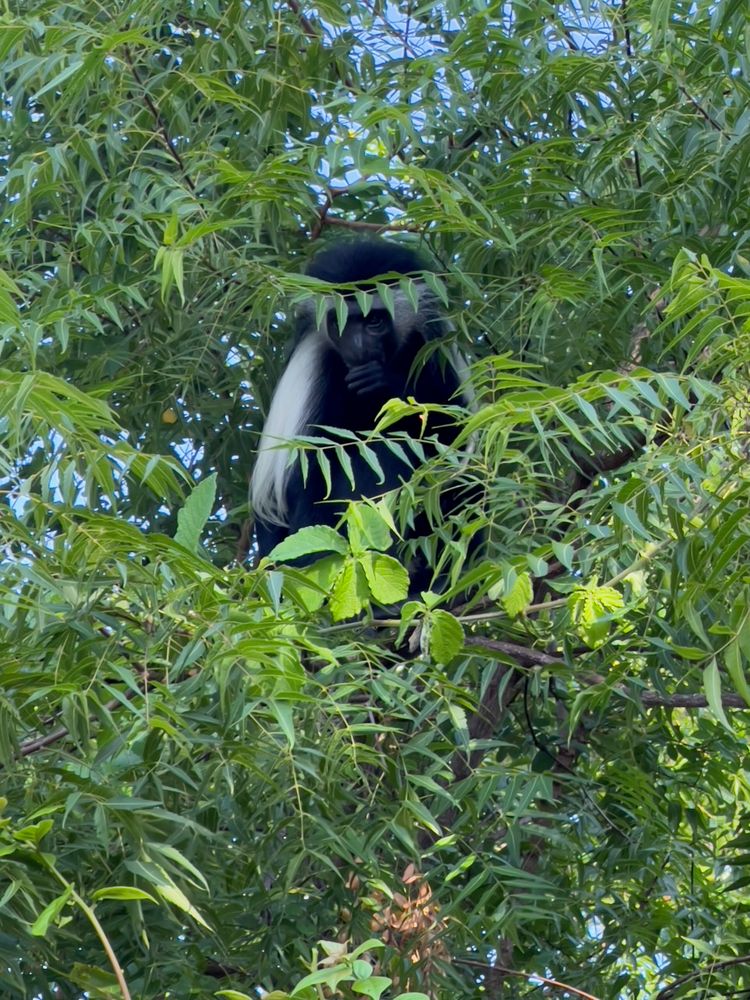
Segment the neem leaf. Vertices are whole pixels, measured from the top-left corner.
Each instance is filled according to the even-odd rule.
[[[176,542],[192,552],[197,552],[201,535],[212,510],[215,499],[217,478],[216,474],[212,474],[196,485],[188,497],[183,507],[179,510],[177,515],[178,527],[174,537]]]
[[[29,928],[30,933],[34,936],[41,937],[45,936],[51,924],[57,921],[60,914],[68,902],[72,894],[72,887],[67,887],[64,892],[47,905]]]

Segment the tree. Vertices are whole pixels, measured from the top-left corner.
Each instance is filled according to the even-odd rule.
[[[0,19],[2,118],[0,273],[2,504],[0,755],[2,774],[0,982],[5,997],[256,996],[258,989],[349,996],[420,991],[438,999],[475,996],[728,997],[750,988],[748,709],[750,702],[748,363],[750,339],[748,32],[745,5],[728,2],[333,4],[202,2],[17,2]],[[474,356],[475,410],[450,412],[462,424],[456,447],[420,469],[396,498],[352,506],[345,535],[319,543],[326,558],[308,570],[251,565],[246,488],[263,414],[282,364],[293,304],[312,288],[296,276],[315,245],[342,232],[380,231],[419,243],[433,256],[458,345]],[[383,551],[417,505],[437,516],[429,553],[450,584],[384,619],[370,619],[371,602],[398,591],[404,576]],[[440,524],[438,492],[456,481],[471,488],[465,513]],[[486,556],[472,564],[463,558],[475,532],[486,532]],[[339,460],[341,441],[310,449],[307,461]]]

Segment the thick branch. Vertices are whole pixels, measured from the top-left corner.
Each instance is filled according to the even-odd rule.
[[[524,677],[508,678],[508,674],[513,668],[503,665],[498,665],[491,680],[485,690],[479,706],[468,722],[469,741],[481,741],[489,739],[495,732],[506,710],[520,692]],[[454,781],[459,781],[465,778],[478,766],[486,751],[480,747],[467,754],[462,751],[456,752],[451,763]],[[445,817],[441,817],[441,826],[443,822]],[[504,683],[502,694],[499,692]]]
[[[654,693],[645,692],[641,696],[641,700],[644,706],[649,707],[683,708],[688,709],[709,708],[708,700],[704,695],[696,694],[678,694],[665,696]],[[742,709],[750,711],[750,707],[740,695],[734,694],[723,694],[721,698],[722,707],[729,708]]]
[[[469,647],[475,647],[504,654],[523,667],[546,666],[561,662],[561,657],[506,641],[486,639],[481,637],[468,636],[465,640],[465,645]]]

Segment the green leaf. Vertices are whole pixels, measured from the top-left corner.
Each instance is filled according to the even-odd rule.
[[[63,910],[70,900],[73,892],[72,887],[68,887],[63,892],[44,908],[44,909],[34,921],[29,928],[29,932],[32,936],[39,937],[45,937],[51,925],[57,922]]]
[[[299,981],[293,989],[291,994],[293,997],[298,995],[309,987],[324,984],[330,991],[335,991],[341,982],[351,982],[354,978],[351,971],[348,967],[338,965],[331,968],[321,969],[309,974]]]
[[[320,553],[335,552],[343,555],[348,552],[348,546],[346,540],[334,529],[324,525],[317,525],[303,528],[291,535],[275,546],[269,554],[269,558],[274,561],[283,562],[291,561],[304,556]]]
[[[177,886],[165,882],[155,886],[156,890],[163,899],[170,903],[189,916],[196,922],[207,930],[212,930],[208,924],[188,898]]]
[[[20,325],[20,316],[18,307],[11,295],[6,289],[0,287],[0,324],[4,323],[17,329]]]
[[[367,553],[357,561],[364,572],[370,592],[375,601],[381,604],[390,604],[404,600],[407,596],[409,588],[409,576],[407,570],[395,559],[387,555]]]
[[[367,979],[371,976],[373,971],[372,966],[369,961],[359,958],[361,959],[351,960],[351,968],[354,976],[361,980]]]
[[[152,855],[158,855],[163,859],[167,859],[180,867],[190,875],[194,883],[200,885],[206,892],[210,891],[210,887],[203,873],[180,851],[171,844],[157,843],[148,840],[145,844],[146,850]]]
[[[385,945],[383,941],[377,938],[369,938],[359,944],[349,952],[349,956],[352,960],[369,951],[383,949]]]
[[[429,613],[429,647],[431,655],[436,662],[447,664],[462,651],[464,639],[464,632],[460,622],[450,613],[439,608]]]
[[[347,530],[352,551],[364,549],[375,549],[381,551],[388,549],[391,543],[391,533],[390,526],[379,508],[365,503],[352,504],[346,516]]]
[[[553,540],[550,544],[555,557],[566,569],[572,569],[576,552],[571,544],[558,542]]]
[[[372,1000],[378,1000],[390,986],[393,981],[389,978],[378,976],[370,976],[369,978],[356,980],[350,985],[353,992],[372,998]]]
[[[54,824],[53,820],[49,819],[44,819],[37,823],[28,825],[13,832],[13,836],[17,840],[32,844],[36,847],[52,828]]]
[[[122,991],[115,975],[111,970],[88,964],[77,962],[73,964],[68,974],[71,982],[84,991],[86,996],[96,1000],[115,1000],[122,996]]]
[[[624,605],[622,595],[616,589],[605,586],[599,586],[592,582],[583,588],[577,588],[568,599],[568,606],[579,632],[586,643],[593,648],[605,641],[609,633],[612,622]]]
[[[57,88],[67,79],[72,75],[81,69],[84,64],[84,59],[76,58],[71,61],[67,66],[48,81],[33,95],[32,100],[37,103],[42,96],[48,92]]]
[[[129,886],[113,886],[94,891],[91,895],[91,899],[95,901],[102,899],[133,900],[149,901],[153,903],[157,902],[153,896],[143,890]]]
[[[741,647],[739,639],[736,638],[729,642],[724,651],[724,657],[727,670],[736,690],[750,707],[750,689],[743,664],[743,659]]]
[[[721,676],[716,659],[712,658],[710,662],[703,671],[703,685],[709,707],[714,716],[729,732],[733,733],[723,708],[722,699]]]
[[[286,584],[288,590],[293,588],[296,597],[310,613],[319,609],[324,603],[332,588],[334,582],[342,568],[342,560],[339,555],[320,558],[295,576],[293,581],[287,577]]]
[[[6,58],[13,49],[20,45],[27,31],[27,27],[22,24],[0,24],[0,62]]]
[[[468,744],[469,733],[468,718],[465,709],[454,703],[450,702],[447,707],[451,721],[455,729],[461,736],[463,742]]]
[[[288,702],[274,699],[269,702],[269,707],[277,721],[285,737],[290,749],[294,747],[296,740],[295,735],[293,705]]]
[[[176,213],[173,213],[165,226],[163,236],[163,244],[166,246],[172,246],[176,242],[179,226],[179,221]]]
[[[175,541],[192,552],[197,552],[199,547],[201,535],[210,516],[215,502],[217,478],[216,474],[212,474],[195,486],[177,515],[178,527],[175,536]]]
[[[360,568],[358,562],[349,558],[345,563],[334,584],[329,603],[332,616],[335,621],[340,621],[355,617],[362,611],[367,601],[368,593],[365,584],[364,573],[360,574]]]
[[[530,575],[524,571],[517,574],[509,591],[501,598],[501,602],[507,614],[511,617],[516,617],[524,613],[533,600],[533,584]]]

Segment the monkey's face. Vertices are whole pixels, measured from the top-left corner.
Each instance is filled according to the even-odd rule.
[[[387,358],[394,356],[398,348],[398,340],[392,319],[388,311],[382,308],[373,308],[365,317],[356,302],[349,302],[348,307],[348,315],[344,329],[340,332],[336,310],[328,311],[326,327],[328,337],[335,349],[349,369],[374,361],[384,363]]]

